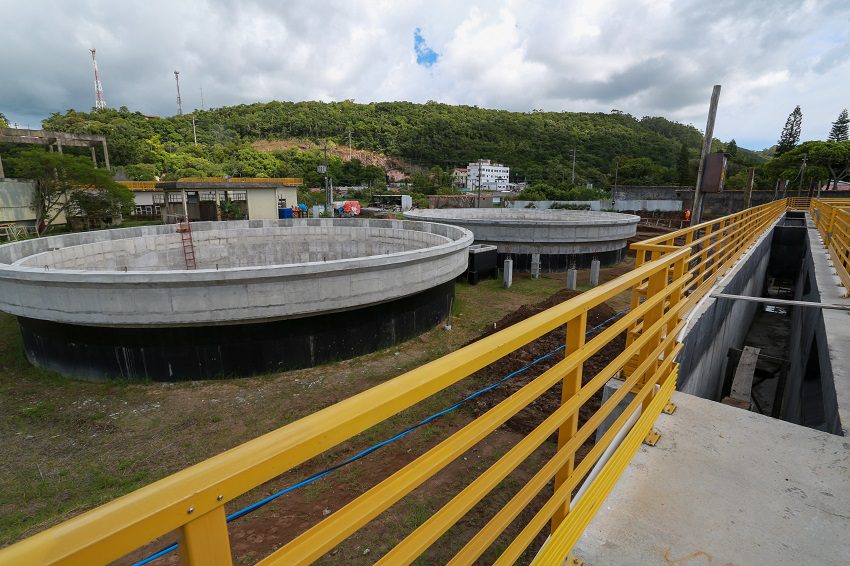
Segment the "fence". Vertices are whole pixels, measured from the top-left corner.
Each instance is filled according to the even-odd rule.
[[[811,216],[833,261],[833,265],[843,285],[847,291],[845,295],[850,294],[850,253],[850,203],[850,199],[812,199],[810,206]]]
[[[677,340],[686,312],[787,208],[783,200],[635,244],[637,263],[631,272],[414,370],[81,515],[0,552],[0,562],[12,564],[89,564],[110,562],[169,532],[177,531],[182,564],[231,564],[225,506],[228,502],[450,386],[551,331],[566,326],[564,358],[479,417],[262,560],[260,564],[300,565],[315,561],[467,451],[559,382],[562,388],[562,405],[378,561],[382,564],[410,563],[420,556],[551,436],[558,433],[557,451],[465,545],[450,564],[473,564],[554,478],[554,488],[495,563],[513,564],[548,524],[552,534],[534,560],[539,563],[561,563],[597,510],[670,399],[679,371],[674,359],[682,346]],[[631,293],[633,306],[627,314],[586,341],[588,311],[621,293]],[[584,380],[584,363],[622,333],[627,333],[627,347],[600,371]],[[626,382],[579,427],[579,409],[616,374],[623,376]],[[582,460],[576,458],[577,450],[631,392],[635,396]],[[599,462],[595,475],[586,481],[584,496],[571,502],[571,494]],[[601,458],[612,442],[616,449],[607,461]],[[626,436],[617,446],[614,439]]]

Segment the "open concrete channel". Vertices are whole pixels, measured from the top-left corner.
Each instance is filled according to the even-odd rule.
[[[572,551],[588,565],[611,564],[846,564],[850,553],[850,451],[845,437],[850,419],[850,305],[819,234],[806,212],[788,212],[762,237],[692,310],[683,333],[678,384],[671,401],[679,407],[672,415],[662,414],[654,426],[662,437],[653,448],[643,444]],[[617,386],[613,381],[606,389],[606,396]]]

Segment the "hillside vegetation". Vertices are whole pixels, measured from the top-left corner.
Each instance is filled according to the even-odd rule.
[[[148,117],[127,109],[56,113],[42,122],[45,129],[82,133],[102,133],[108,137],[113,165],[124,167],[129,177],[135,180],[192,176],[302,176],[310,186],[321,182],[315,168],[322,160],[321,146],[328,142],[332,146],[330,170],[337,184],[370,182],[382,179],[387,161],[358,159],[346,168],[349,131],[353,147],[387,159],[411,173],[448,169],[482,157],[511,166],[513,181],[523,180],[568,188],[572,173],[572,149],[576,148],[575,171],[576,186],[588,183],[605,189],[617,179],[618,184],[693,184],[702,134],[695,128],[658,117],[636,118],[626,113],[514,112],[433,103],[386,102],[363,104],[351,102],[275,102],[233,106],[194,112],[198,144],[194,144],[191,114],[164,118]],[[738,147],[736,160],[741,163],[764,161],[762,157]],[[276,145],[273,140],[300,140]]]

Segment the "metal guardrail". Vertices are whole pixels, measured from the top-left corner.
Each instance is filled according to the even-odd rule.
[[[676,340],[686,313],[711,286],[786,209],[787,201],[779,201],[633,245],[639,261],[632,271],[532,317],[366,391],[147,486],[0,551],[0,564],[93,564],[113,561],[171,531],[178,532],[181,564],[231,564],[231,557],[224,505],[230,501],[448,387],[553,330],[566,325],[565,357],[512,395],[261,561],[262,565],[306,564],[316,560],[448,465],[553,386],[562,384],[562,405],[377,562],[383,564],[410,563],[431,546],[553,434],[558,433],[558,450],[451,560],[454,565],[474,563],[554,478],[554,490],[497,559],[496,564],[513,564],[533,542],[538,533],[550,523],[552,535],[535,559],[537,563],[560,563],[597,511],[674,391],[678,368],[674,360],[682,345]],[[632,293],[632,310],[588,341],[584,341],[589,310],[620,293]],[[623,332],[628,332],[627,348],[589,380],[582,378],[584,362]],[[579,428],[578,411],[611,377],[620,374],[626,382]],[[576,462],[576,451],[631,392],[635,397],[584,458]],[[571,507],[571,495],[619,435],[625,438],[589,482],[584,495]],[[630,429],[626,426],[637,410],[640,415]]]
[[[846,199],[812,199],[810,205],[810,214],[820,234],[833,262],[834,267],[846,291],[844,296],[850,296],[850,246],[850,200]]]
[[[304,184],[302,178],[265,178],[231,177],[190,177],[177,179],[177,182],[189,182],[193,183],[216,182],[243,183],[260,183],[279,184],[287,186],[300,186]]]

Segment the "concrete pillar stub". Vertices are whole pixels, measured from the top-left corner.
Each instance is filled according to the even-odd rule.
[[[504,262],[503,277],[503,286],[506,288],[510,288],[512,284],[512,269],[513,263],[512,259],[507,258]]]
[[[591,263],[590,278],[590,286],[593,287],[597,286],[599,284],[600,268],[600,262],[598,259],[594,258]]]
[[[567,279],[566,283],[567,289],[572,290],[577,290],[577,269],[574,267],[570,267],[567,272]]]
[[[540,253],[531,253],[531,277],[534,279],[539,279],[540,275]]]

